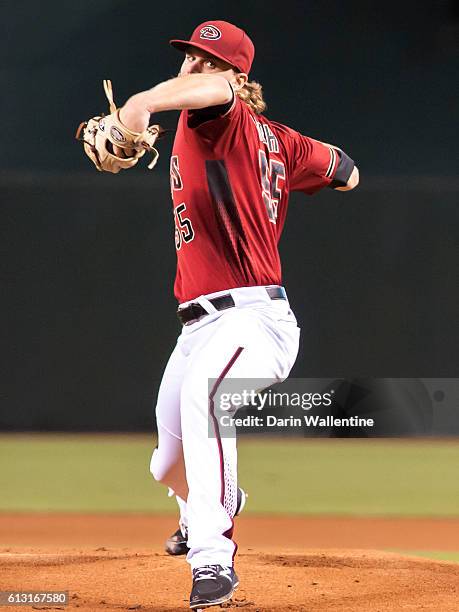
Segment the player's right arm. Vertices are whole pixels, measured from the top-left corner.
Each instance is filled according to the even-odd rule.
[[[327,186],[339,191],[348,191],[354,189],[359,184],[359,171],[353,160],[341,149],[335,145],[328,144],[300,134],[298,132],[290,131],[292,147],[292,163],[290,185],[291,191],[302,191],[309,194],[313,194],[322,188]]]
[[[131,97],[122,108],[120,112],[120,120],[128,128],[139,133],[145,130],[149,123],[150,115],[154,113],[171,110],[198,109],[225,104],[232,100],[233,94],[231,86],[225,78],[219,75],[201,74],[189,74],[189,75],[177,77],[161,83],[149,90],[138,93]]]
[[[344,186],[340,186],[334,187],[335,190],[344,191],[348,191],[354,189],[359,183],[359,172],[358,168],[355,164],[354,167],[345,185]]]
[[[342,150],[342,149],[334,145],[320,141],[323,145],[336,150],[340,158],[341,172],[344,176],[345,182],[343,179],[341,183],[334,187],[335,190],[344,191],[348,191],[354,189],[359,183],[359,173],[358,168],[355,164]],[[350,162],[352,162],[353,166],[350,174],[347,179],[348,172],[350,169]],[[340,169],[338,165],[337,172],[340,175]],[[347,169],[342,167],[347,164]]]

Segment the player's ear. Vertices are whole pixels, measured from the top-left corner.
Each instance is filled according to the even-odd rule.
[[[233,87],[235,91],[242,89],[247,82],[248,80],[248,75],[244,73],[238,73],[234,73]]]

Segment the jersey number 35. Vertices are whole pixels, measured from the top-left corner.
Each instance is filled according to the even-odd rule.
[[[279,180],[285,180],[285,166],[281,161],[273,159],[268,160],[266,154],[263,150],[259,150],[259,160],[261,175],[262,196],[267,210],[269,221],[275,224],[277,219],[278,211],[278,205],[282,195],[281,189],[279,185]]]

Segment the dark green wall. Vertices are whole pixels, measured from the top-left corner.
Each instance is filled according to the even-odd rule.
[[[172,291],[175,257],[167,175],[136,168],[129,174],[114,176],[93,172],[70,176],[18,175],[0,181],[2,207],[3,295],[0,427],[24,427],[33,429],[100,428],[136,429],[152,425],[153,402],[163,368],[179,331]],[[363,180],[361,188],[348,194],[326,190],[313,197],[293,197],[281,245],[285,284],[303,331],[301,350],[292,375],[300,377],[456,377],[459,370],[458,339],[457,229],[458,225],[457,189],[445,190],[440,182]]]
[[[181,56],[166,43],[170,37],[189,35],[196,24],[211,17],[231,20],[248,30],[257,48],[252,77],[263,83],[271,117],[319,139],[341,145],[358,163],[363,179],[355,194],[322,193],[313,198],[293,197],[282,245],[285,283],[303,329],[302,347],[294,372],[295,376],[400,376],[427,377],[456,376],[459,370],[457,317],[459,298],[457,278],[458,222],[457,141],[457,112],[453,84],[457,75],[457,13],[455,2],[273,2],[220,2],[216,13],[214,3],[103,0],[68,3],[53,1],[1,3],[0,59],[2,136],[0,159],[2,308],[0,428],[58,429],[151,428],[154,397],[161,373],[178,332],[172,288],[175,262],[167,171],[172,138],[161,141],[161,158],[155,173],[139,167],[115,178],[95,172],[72,137],[79,122],[107,109],[101,79],[112,78],[117,101],[176,74]],[[174,128],[177,114],[169,112],[160,118],[165,127]]]
[[[79,122],[107,109],[101,79],[112,78],[118,102],[177,73],[181,55],[167,44],[170,38],[190,35],[195,26],[206,19],[219,18],[231,20],[248,30],[254,41],[257,52],[251,76],[264,84],[269,116],[319,139],[343,145],[368,174],[455,174],[459,161],[454,133],[457,122],[455,87],[457,81],[459,28],[454,0],[416,0],[373,2],[365,0],[308,2],[253,0],[249,2],[222,0],[217,11],[214,2],[127,0],[16,2],[2,2],[0,47],[2,139],[0,158],[3,168],[72,170],[88,168],[85,161],[77,154],[71,139]],[[161,120],[173,128],[174,115]]]

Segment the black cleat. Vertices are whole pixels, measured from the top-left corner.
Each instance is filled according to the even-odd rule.
[[[173,556],[185,555],[189,552],[189,548],[187,545],[188,536],[187,529],[184,525],[168,538],[165,544],[165,551],[169,554]],[[246,500],[248,496],[243,489],[239,487],[237,491],[237,503],[235,516],[239,515],[242,511],[246,503]]]
[[[189,549],[187,545],[187,530],[184,526],[183,530],[180,528],[173,534],[168,538],[165,544],[165,551],[172,556],[185,555],[188,553]]]
[[[207,565],[193,570],[193,585],[190,597],[190,609],[201,609],[221,604],[229,600],[232,596],[239,583],[238,578],[232,567],[228,567],[219,565]]]

